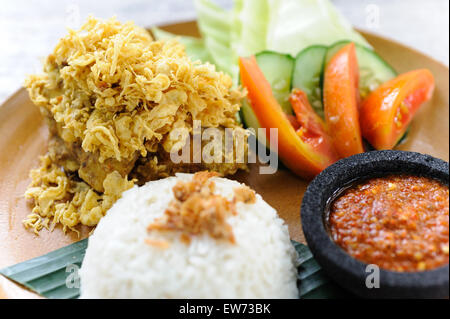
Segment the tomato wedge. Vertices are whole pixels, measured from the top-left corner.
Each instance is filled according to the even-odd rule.
[[[433,93],[435,84],[433,76],[429,70],[425,69],[419,69],[402,74],[395,78],[383,84],[376,89],[362,102],[360,113],[360,121],[363,135],[371,145],[377,149],[392,149],[404,134],[414,115],[421,105],[430,99]]]
[[[312,146],[314,149],[332,159],[337,160],[339,159],[334,149],[332,140],[327,131],[326,126],[322,118],[315,113],[308,100],[306,93],[298,89],[294,89],[290,96],[289,100],[296,115],[298,126],[294,127],[298,136],[306,143]]]
[[[296,116],[295,116],[291,114],[286,114],[286,116],[288,120],[296,131],[298,129],[300,128],[300,124],[297,120]]]
[[[332,58],[326,66],[324,77],[324,111],[327,125],[332,138],[334,146],[339,156],[345,157],[364,152],[359,121],[359,114],[358,110],[359,98],[359,91],[358,87],[359,77],[359,73],[355,47],[352,42],[338,51]]]
[[[300,138],[296,132],[277,101],[273,95],[270,85],[265,78],[254,57],[254,56],[239,59],[241,81],[247,90],[251,106],[256,116],[261,127],[268,129],[271,128],[278,128],[278,150],[276,150],[283,163],[296,174],[302,177],[310,179],[319,173],[328,166],[332,164],[336,159],[320,152]],[[269,130],[266,131],[269,139]]]

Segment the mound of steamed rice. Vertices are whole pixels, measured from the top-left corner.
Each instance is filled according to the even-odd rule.
[[[90,238],[84,261],[80,270],[82,298],[298,298],[296,262],[296,253],[290,241],[287,227],[277,215],[276,211],[257,194],[255,203],[247,204],[239,201],[236,205],[236,214],[226,220],[232,227],[236,243],[211,238],[208,234],[193,236],[189,244],[180,240],[180,236],[172,236],[169,247],[165,248],[150,245],[145,241],[149,236],[147,226],[163,214],[173,197],[172,187],[180,180],[192,180],[192,174],[178,174],[177,176],[150,182],[141,187],[136,186],[124,193],[103,218]],[[215,192],[231,200],[234,195],[234,189],[243,184],[223,178],[214,177]]]

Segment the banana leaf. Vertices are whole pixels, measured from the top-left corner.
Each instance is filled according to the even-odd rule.
[[[0,274],[42,296],[53,299],[66,299],[77,298],[79,295],[79,279],[77,275],[77,271],[83,261],[88,241],[89,240],[85,239],[44,255],[0,270]]]
[[[77,272],[83,260],[87,246],[88,238],[54,251],[42,256],[5,268],[0,270],[0,274],[42,296],[47,298],[56,299],[65,299],[78,298],[80,293]],[[298,254],[298,274],[300,297],[302,299],[315,299],[346,298],[351,295],[339,287],[330,280],[319,265],[314,259],[312,254],[308,247],[298,242],[292,241],[293,244]]]

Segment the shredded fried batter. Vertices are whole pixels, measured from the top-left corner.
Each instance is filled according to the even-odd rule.
[[[111,157],[117,160],[128,159],[138,152],[145,157],[148,151],[153,152],[164,138],[168,139],[163,145],[169,152],[173,143],[167,133],[174,127],[189,125],[188,116],[201,121],[203,127],[236,127],[234,115],[239,109],[242,93],[237,90],[230,90],[233,82],[229,76],[221,72],[216,72],[213,65],[193,63],[185,54],[184,47],[175,40],[161,41],[153,41],[149,33],[130,22],[122,24],[114,19],[103,21],[90,17],[78,32],[70,30],[68,35],[60,40],[53,53],[48,57],[44,67],[44,74],[31,76],[25,81],[32,100],[39,106],[49,111],[61,130],[61,137],[68,142],[80,141],[83,151],[94,153],[98,151],[100,163]]]
[[[33,199],[35,204],[31,214],[23,221],[26,228],[32,228],[36,234],[44,227],[48,229],[48,222],[51,218],[53,227],[58,223],[62,224],[64,232],[68,229],[78,232],[74,227],[80,223],[90,226],[95,226],[116,200],[121,196],[122,192],[132,187],[134,183],[123,178],[116,172],[111,173],[104,179],[105,192],[100,195],[93,191],[91,187],[82,181],[76,181],[72,178],[68,177],[60,167],[51,162],[49,155],[41,157],[41,167],[30,172],[32,182],[25,194],[26,198]]]
[[[51,134],[48,154],[42,159],[41,167],[30,172],[32,182],[26,194],[34,203],[33,213],[24,222],[25,227],[33,229],[36,233],[49,224],[45,220],[51,217],[53,224],[62,224],[64,229],[75,230],[77,224],[96,225],[105,212],[120,196],[123,191],[131,187],[135,182],[142,184],[149,180],[164,177],[180,171],[197,171],[201,169],[215,169],[225,175],[234,173],[239,169],[246,169],[246,163],[233,163],[189,166],[184,164],[176,165],[167,161],[168,153],[182,149],[187,142],[173,137],[169,134],[175,128],[185,129],[185,138],[192,138],[193,122],[198,119],[203,127],[232,128],[243,131],[234,118],[244,94],[240,89],[233,89],[231,77],[221,72],[216,72],[213,65],[193,62],[186,56],[183,46],[175,40],[154,41],[146,30],[136,26],[131,22],[122,24],[113,18],[105,21],[90,17],[79,31],[69,30],[68,34],[60,40],[45,62],[43,74],[29,76],[25,83],[31,99],[40,109],[47,121]]]
[[[171,201],[163,216],[157,219],[147,227],[147,231],[174,231],[181,232],[180,237],[181,241],[188,244],[193,236],[205,233],[209,234],[213,238],[219,240],[225,240],[235,244],[235,240],[232,228],[227,222],[227,218],[236,214],[235,204],[240,201],[248,204],[256,202],[255,193],[248,187],[240,187],[235,190],[235,197],[231,200],[214,193],[215,183],[209,179],[220,174],[213,172],[203,171],[194,174],[192,181],[187,182],[179,181],[173,188],[174,200]]]

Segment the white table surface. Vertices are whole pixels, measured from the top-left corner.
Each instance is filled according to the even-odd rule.
[[[22,84],[26,74],[40,72],[42,59],[50,52],[57,41],[66,31],[66,27],[78,27],[89,14],[104,18],[116,15],[120,21],[133,20],[139,25],[146,26],[189,20],[195,18],[195,11],[191,0],[107,0],[103,1],[89,0],[50,0],[46,1],[30,0],[0,0],[0,103],[17,90]],[[448,65],[449,55],[449,0],[332,0],[338,8],[354,26],[397,40],[421,51]],[[233,0],[213,0],[229,9]]]

